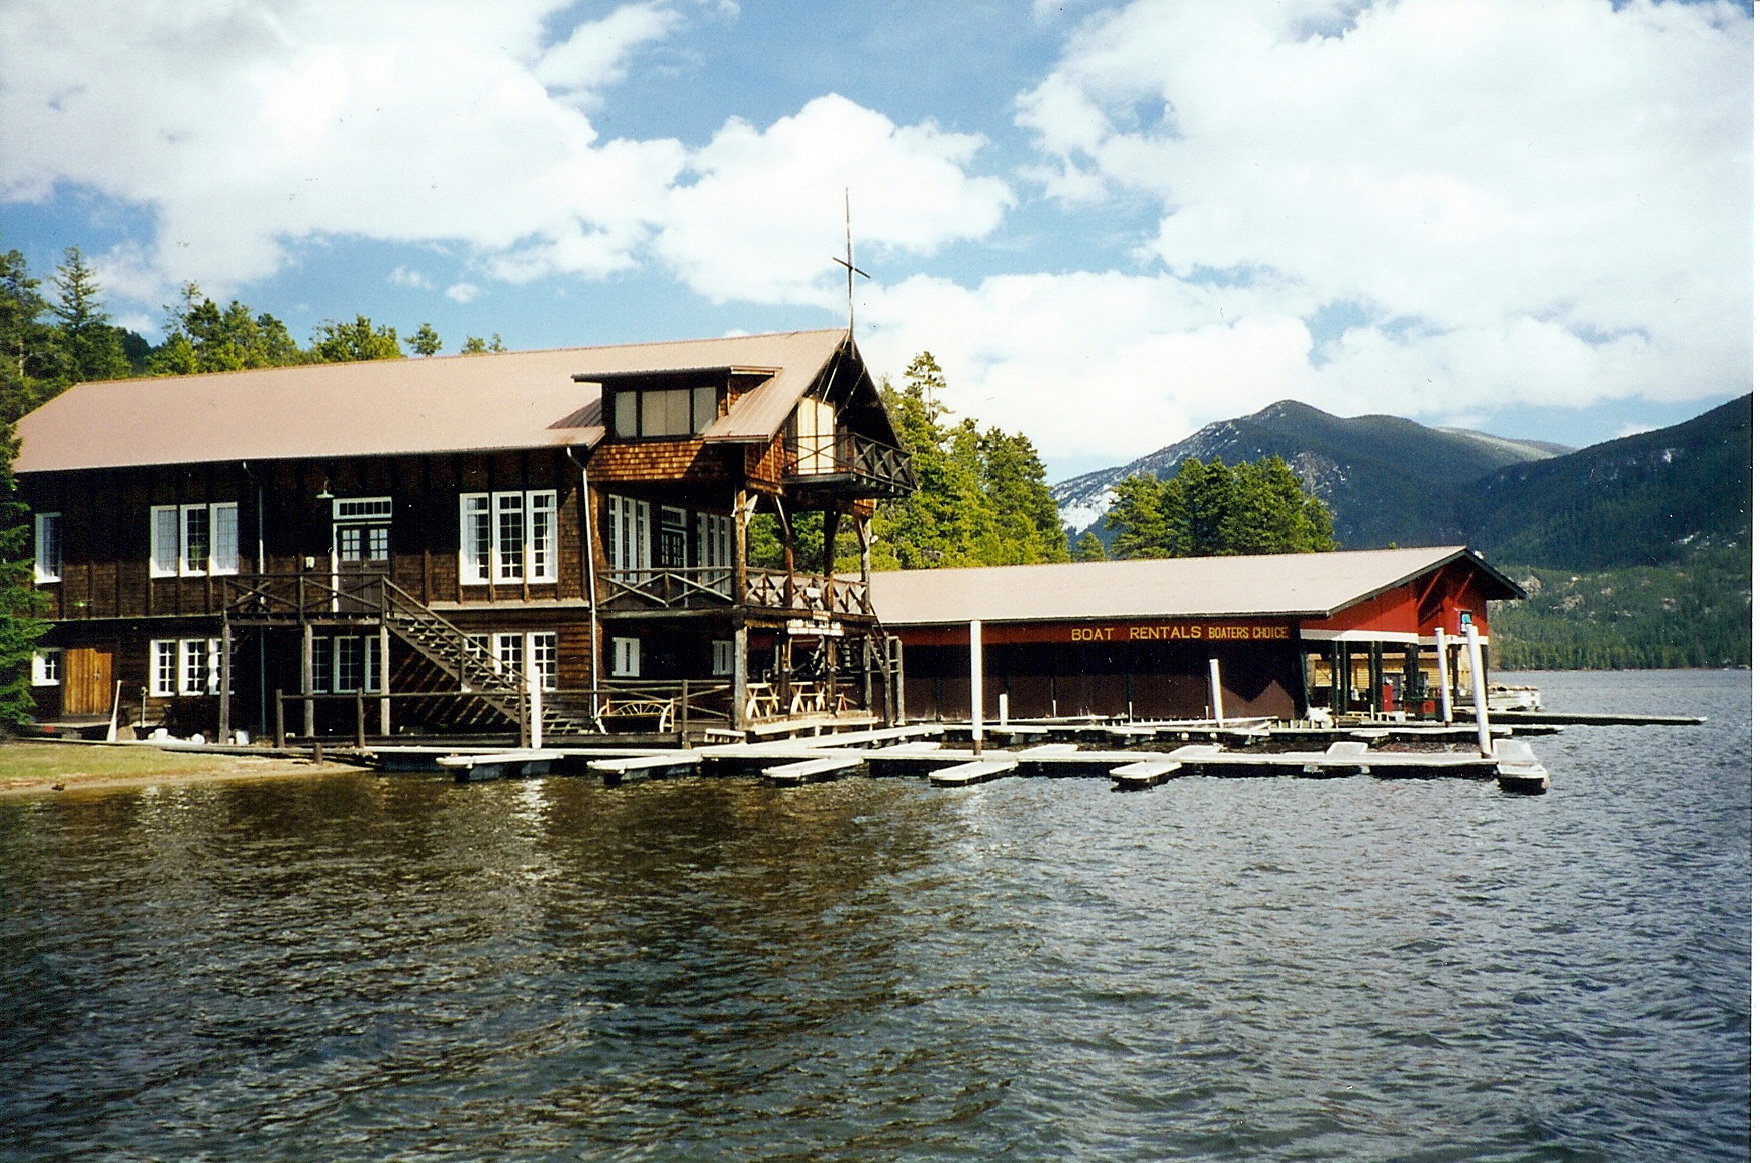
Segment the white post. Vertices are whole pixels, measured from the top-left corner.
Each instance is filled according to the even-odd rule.
[[[1214,718],[1218,726],[1222,725],[1224,718],[1223,698],[1219,659],[1212,657],[1209,661],[1209,679],[1211,706]]]
[[[1441,718],[1445,724],[1453,722],[1453,691],[1449,673],[1447,635],[1444,627],[1438,626],[1435,630],[1436,649],[1439,671],[1439,684],[1441,691]]]
[[[999,694],[999,728],[1006,731],[1009,720],[1009,694],[1005,691]]]
[[[1489,758],[1492,754],[1484,671],[1480,648],[1480,640],[1476,625],[1469,622],[1465,628],[1477,726],[1479,747],[1482,756]]]
[[[982,753],[983,729],[982,703],[983,699],[982,620],[973,619],[970,623],[969,638],[971,705],[971,733],[973,754],[979,757]]]
[[[534,749],[541,749],[543,745],[542,696],[541,685],[536,670],[532,636],[526,635],[525,670],[529,694],[530,745]]]

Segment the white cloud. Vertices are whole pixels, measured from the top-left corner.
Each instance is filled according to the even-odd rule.
[[[461,282],[448,287],[445,292],[446,297],[460,304],[467,304],[475,300],[480,293],[480,289],[477,285],[466,282]]]
[[[1351,303],[1369,321],[1321,347],[1318,370],[1287,361],[1275,391],[1339,411],[1388,410],[1416,416],[1465,405],[1576,404],[1633,396],[1684,399],[1746,390],[1750,371],[1752,23],[1732,5],[1632,2],[1616,10],[1602,0],[1415,0],[1364,4],[1337,0],[1263,0],[1220,6],[1139,2],[1082,27],[1053,73],[1019,100],[1019,116],[1050,160],[1035,172],[1050,196],[1092,201],[1099,185],[1160,201],[1160,226],[1142,253],[1174,279],[1244,281],[1240,326],[1282,334],[1281,324],[1338,303]],[[1234,404],[1182,396],[1185,409],[1205,419],[1232,412]],[[1161,295],[1158,278],[1134,284],[1143,296]],[[1237,382],[1264,363],[1242,355]]]
[[[737,119],[728,122],[686,165],[694,180],[673,186],[660,213],[656,249],[693,288],[717,300],[836,304],[844,281],[831,259],[844,251],[844,191],[847,187],[863,245],[923,256],[954,240],[981,238],[995,228],[1014,196],[1000,179],[968,176],[965,169],[983,142],[976,136],[946,132],[931,123],[905,127],[835,94],[812,99],[797,113],[762,130]]]
[[[400,265],[391,272],[387,280],[391,285],[406,287],[414,289],[432,289],[433,284],[422,273]]]
[[[338,0],[170,0],[66,5],[50,0],[19,0],[0,10],[0,198],[41,198],[66,182],[153,210],[158,232],[149,249],[118,255],[114,263],[169,286],[193,277],[217,292],[274,272],[300,241],[342,235],[393,241],[459,240],[485,254],[545,251],[548,267],[593,276],[628,268],[644,230],[637,207],[655,202],[677,170],[684,152],[673,140],[603,145],[577,105],[594,86],[616,82],[627,51],[664,30],[665,18],[650,4],[619,11],[546,52],[543,21],[567,6],[563,0],[522,0],[486,5],[469,0],[378,0],[369,6]],[[553,98],[535,69],[567,85],[569,102]]]
[[[590,106],[597,103],[599,89],[624,79],[631,50],[646,43],[662,39],[683,21],[675,11],[650,2],[622,6],[600,20],[581,23],[567,39],[546,50],[532,71],[542,83]]]
[[[965,173],[982,140],[925,124],[901,125],[836,95],[819,97],[763,129],[734,118],[696,152],[671,139],[602,141],[584,112],[626,75],[632,53],[687,24],[679,10],[657,0],[628,3],[545,44],[546,24],[573,11],[568,0],[517,0],[489,5],[470,0],[132,0],[66,5],[57,0],[17,0],[0,10],[0,199],[42,199],[67,183],[152,211],[157,234],[103,257],[114,290],[152,302],[188,278],[219,295],[282,268],[300,244],[347,236],[396,243],[463,242],[469,261],[489,278],[522,283],[559,274],[600,278],[658,258],[703,295],[769,303],[836,303],[831,255],[842,252],[843,188],[850,187],[865,244],[919,255],[991,231],[1013,199],[1004,182]],[[397,285],[423,286],[419,272],[399,267]]]

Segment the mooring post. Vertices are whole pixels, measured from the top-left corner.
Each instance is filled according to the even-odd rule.
[[[1453,720],[1453,697],[1446,629],[1439,625],[1435,630],[1435,636],[1439,674],[1439,685],[1441,693],[1439,714],[1443,723],[1451,724]]]
[[[1224,710],[1219,658],[1211,657],[1209,661],[1209,680],[1210,694],[1213,717],[1218,727],[1222,726],[1224,719]]]
[[[526,679],[529,691],[529,700],[528,711],[530,746],[535,750],[543,747],[543,722],[542,685],[535,671],[535,660],[528,635]]]
[[[1475,624],[1468,622],[1465,627],[1480,752],[1483,757],[1489,758],[1492,754],[1492,745],[1490,735],[1484,663],[1481,655],[1479,635]]]
[[[982,712],[983,690],[982,635],[982,620],[973,619],[970,623],[969,638],[971,705],[971,726],[972,748],[974,756],[981,756],[983,739],[983,717]]]

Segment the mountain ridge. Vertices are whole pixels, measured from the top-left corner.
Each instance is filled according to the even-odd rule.
[[[1563,446],[1494,436],[1469,430],[1431,428],[1400,416],[1372,415],[1342,418],[1295,400],[1280,400],[1251,415],[1210,423],[1188,437],[1123,465],[1084,474],[1051,486],[1063,521],[1078,532],[1095,527],[1112,501],[1112,487],[1125,477],[1148,471],[1165,480],[1186,458],[1219,459],[1230,465],[1275,454],[1283,458],[1310,489],[1334,510],[1335,535],[1346,548],[1377,548],[1394,541],[1403,544],[1443,543],[1458,539],[1453,510],[1432,506],[1439,485],[1450,491],[1502,468],[1554,456]]]

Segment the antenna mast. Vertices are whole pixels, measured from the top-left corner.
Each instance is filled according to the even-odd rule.
[[[854,319],[853,296],[853,278],[858,274],[867,279],[872,279],[869,274],[853,265],[853,238],[851,228],[849,188],[844,189],[846,236],[846,252],[843,258],[833,258],[834,262],[846,269],[846,294],[848,306],[848,324],[850,337],[853,342]]]

